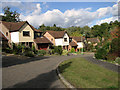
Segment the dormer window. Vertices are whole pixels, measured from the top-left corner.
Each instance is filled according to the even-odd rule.
[[[23,31],[23,36],[30,36],[30,32],[28,31]]]

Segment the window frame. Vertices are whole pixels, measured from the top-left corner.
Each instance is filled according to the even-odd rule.
[[[30,31],[23,31],[23,36],[28,37],[30,37]],[[28,35],[25,35],[25,32],[28,32]]]
[[[67,42],[68,41],[67,38],[64,38],[64,42]]]

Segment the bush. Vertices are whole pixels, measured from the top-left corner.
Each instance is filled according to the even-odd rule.
[[[7,53],[13,53],[13,50],[10,48],[6,48],[4,51]]]
[[[117,57],[115,60],[116,63],[120,64],[120,57]]]
[[[75,49],[73,47],[70,52],[73,53],[75,53]]]
[[[36,51],[35,46],[32,46],[32,50],[36,55],[37,53],[37,49]]]
[[[57,53],[61,55],[63,51],[62,52],[62,47],[60,46],[54,46],[54,48],[53,52],[56,53]]]
[[[46,53],[46,51],[44,50],[38,50],[38,55],[45,55]]]
[[[34,57],[34,53],[31,51],[27,52],[26,51],[25,56],[31,57]]]
[[[67,55],[68,53],[68,51],[67,50],[63,50],[62,56],[63,55]]]
[[[106,59],[107,54],[107,50],[104,48],[99,48],[96,53],[95,56],[97,59]]]

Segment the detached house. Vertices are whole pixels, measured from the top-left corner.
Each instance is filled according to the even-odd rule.
[[[89,44],[93,44],[91,45],[95,46],[101,41],[97,38],[87,38],[87,43]]]
[[[84,42],[85,38],[84,37],[80,38],[82,37],[71,37],[72,39],[69,45],[69,50],[70,52],[71,48],[74,48],[77,53],[78,50],[79,52],[81,48],[84,48],[85,44],[84,46]]]
[[[42,37],[42,32],[41,31],[36,29],[26,21],[20,22],[8,22],[2,21],[2,31],[6,36],[8,39],[8,43],[11,44],[12,42],[16,44],[20,44],[31,47],[34,45],[35,45],[35,48],[38,49],[40,48],[38,48],[40,41],[41,43],[41,38],[40,40],[41,36],[43,40],[44,37]],[[39,43],[38,41],[37,37],[38,39],[39,37]],[[47,44],[48,46],[48,43]]]
[[[52,44],[56,46],[61,46],[64,48],[62,49],[67,49],[68,51],[69,41],[69,36],[67,32],[65,31],[46,31],[44,35],[48,40],[49,38],[49,42],[50,40]]]

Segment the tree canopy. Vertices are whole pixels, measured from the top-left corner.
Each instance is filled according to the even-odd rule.
[[[6,6],[8,7],[6,7],[3,9],[4,13],[4,16],[2,17],[2,21],[13,22],[17,22],[21,20],[19,18],[20,14],[16,12],[18,11],[12,11],[11,12],[10,7]]]

